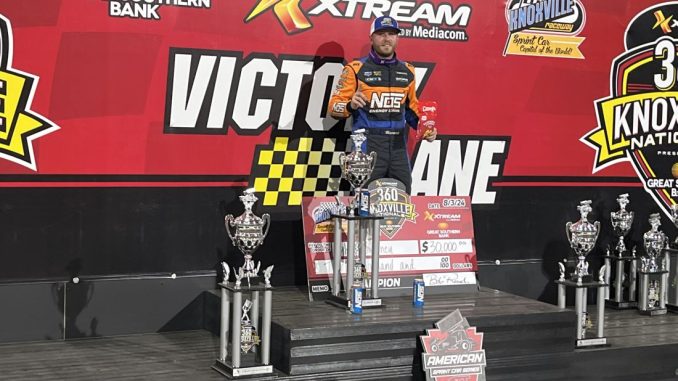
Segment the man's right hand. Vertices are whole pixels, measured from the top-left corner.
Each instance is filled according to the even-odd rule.
[[[354,94],[351,99],[350,105],[353,110],[356,110],[360,108],[365,106],[367,103],[367,98],[362,91],[362,86],[361,88],[360,82],[357,90]]]

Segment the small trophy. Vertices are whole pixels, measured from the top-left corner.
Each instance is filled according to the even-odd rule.
[[[577,208],[580,213],[580,220],[573,223],[569,221],[566,225],[566,232],[570,245],[577,255],[578,259],[575,270],[570,280],[565,278],[565,267],[562,263],[558,262],[560,278],[554,282],[558,285],[558,305],[561,309],[566,307],[567,286],[575,289],[575,311],[577,316],[576,335],[575,347],[580,348],[587,348],[608,345],[604,333],[604,321],[605,299],[606,292],[609,285],[605,282],[606,266],[602,266],[598,273],[598,280],[588,273],[589,265],[585,259],[594,247],[600,231],[600,222],[596,221],[592,223],[588,221],[587,217],[592,210],[590,200],[581,201]],[[588,295],[590,289],[596,289],[596,303],[597,315],[596,330],[595,334],[587,332],[592,326],[588,311]]]
[[[671,218],[672,221],[674,225],[678,228],[678,204],[672,204],[670,208]],[[672,244],[673,248],[678,249],[678,235],[675,240]]]
[[[263,242],[267,234],[270,227],[270,218],[269,214],[264,214],[260,217],[256,216],[252,211],[252,207],[258,199],[254,193],[254,188],[249,188],[239,197],[244,205],[245,209],[243,214],[235,218],[230,214],[225,217],[225,225],[229,236],[233,243],[244,255],[245,262],[242,267],[244,277],[247,277],[248,285],[252,285],[250,278],[256,278],[260,267],[260,262],[256,266],[252,260],[252,255]],[[231,232],[231,228],[234,228],[234,233]]]
[[[667,309],[672,312],[678,312],[678,235],[673,243],[671,243],[669,248],[666,249],[668,259],[667,264],[669,273],[668,278],[671,280],[668,282],[667,301]],[[678,204],[672,204],[670,208],[671,219],[674,225],[678,228]]]
[[[566,233],[570,245],[577,255],[578,261],[573,277],[581,284],[583,279],[590,276],[588,272],[588,263],[585,259],[594,247],[600,231],[600,222],[596,221],[592,223],[588,221],[587,216],[592,211],[591,204],[591,200],[580,201],[580,205],[577,208],[580,213],[580,220],[574,223],[570,222],[566,223]]]
[[[635,247],[629,252],[624,242],[624,237],[630,231],[634,218],[634,213],[626,210],[626,206],[629,204],[628,194],[621,194],[617,199],[620,209],[610,213],[613,230],[618,239],[615,249],[616,253],[612,253],[608,247],[605,257],[605,265],[606,269],[605,278],[605,282],[614,284],[614,295],[611,299],[609,287],[607,290],[606,301],[606,305],[613,308],[618,309],[637,308],[636,293],[637,259],[635,255]],[[610,282],[610,278],[614,271],[614,282]],[[628,297],[625,296],[625,288],[628,292]]]
[[[666,247],[667,238],[665,234],[658,229],[661,224],[660,215],[659,213],[654,213],[650,215],[649,220],[651,227],[650,231],[646,232],[643,237],[644,244],[646,251],[646,259],[643,260],[643,264],[641,270],[644,272],[657,272],[663,270],[658,262],[658,258],[662,251]]]
[[[668,272],[664,268],[662,255],[667,244],[667,238],[665,234],[658,229],[661,224],[660,213],[652,213],[649,218],[651,229],[644,234],[643,238],[646,255],[641,258],[641,267],[639,273],[639,280],[640,284],[638,308],[641,313],[651,315],[657,315],[666,314],[666,295],[668,287]]]
[[[241,333],[240,344],[242,353],[247,353],[256,345],[260,344],[260,338],[257,332],[255,327],[253,326],[249,316],[249,312],[253,304],[248,298],[244,303],[242,307],[241,328]]]
[[[622,257],[627,250],[624,241],[624,237],[630,230],[634,217],[634,213],[626,211],[626,206],[629,202],[628,198],[629,194],[621,194],[617,200],[621,209],[615,212],[611,212],[611,221],[614,232],[618,238],[618,242],[616,246],[616,249],[618,256]]]
[[[364,194],[362,188],[370,177],[376,163],[376,152],[371,152],[369,155],[362,152],[362,145],[367,140],[363,129],[354,131],[351,136],[354,146],[354,150],[348,154],[341,153],[339,157],[342,172],[342,176],[349,182],[354,191],[355,197],[350,209],[351,216],[355,214],[354,210],[359,208],[359,215],[369,215],[369,193]]]

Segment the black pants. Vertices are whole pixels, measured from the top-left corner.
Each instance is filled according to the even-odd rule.
[[[410,194],[412,181],[411,172],[411,168],[407,152],[406,135],[402,133],[398,135],[393,135],[367,134],[367,153],[375,151],[377,155],[375,167],[367,184],[376,179],[387,177],[394,178],[404,183],[407,193]]]

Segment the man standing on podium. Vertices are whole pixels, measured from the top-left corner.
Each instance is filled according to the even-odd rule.
[[[368,182],[385,177],[394,178],[404,183],[408,194],[411,192],[411,168],[407,152],[408,125],[416,129],[418,125],[421,114],[415,88],[415,67],[397,58],[395,51],[400,31],[396,20],[388,16],[376,17],[371,26],[370,37],[372,47],[368,56],[349,63],[344,68],[336,89],[329,103],[330,116],[337,118],[353,117],[353,130],[365,129],[367,137],[366,147],[362,147],[363,152],[377,152],[377,157],[375,167]],[[422,137],[428,141],[434,141],[438,131],[434,128],[425,131]]]

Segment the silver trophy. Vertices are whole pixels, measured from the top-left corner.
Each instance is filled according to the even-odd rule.
[[[566,234],[571,247],[575,252],[578,258],[576,269],[573,275],[577,282],[581,283],[583,278],[590,275],[588,272],[588,263],[585,259],[594,247],[600,231],[600,222],[596,221],[592,223],[588,221],[587,216],[592,211],[591,204],[591,200],[580,201],[580,204],[577,208],[580,213],[580,220],[574,223],[570,222],[566,223]]]
[[[678,204],[672,204],[670,208],[671,215],[671,219],[675,226],[678,228]],[[678,236],[677,236],[673,244],[674,247],[678,248]]]
[[[241,328],[240,346],[242,353],[247,353],[256,345],[260,345],[260,338],[255,328],[252,324],[251,320],[249,316],[249,312],[253,305],[252,301],[246,299],[242,307]]]
[[[244,191],[242,196],[238,196],[244,205],[245,209],[243,214],[235,218],[230,214],[225,217],[225,225],[229,236],[233,243],[244,255],[245,262],[242,267],[244,278],[245,276],[250,284],[250,278],[256,277],[259,271],[260,263],[256,265],[252,260],[252,255],[263,242],[267,234],[270,227],[270,218],[269,214],[264,214],[260,217],[256,216],[252,211],[252,207],[258,199],[254,193],[254,187]]]
[[[351,213],[360,202],[361,192],[362,188],[370,177],[376,163],[376,152],[371,152],[369,155],[363,152],[361,148],[363,144],[367,139],[363,129],[354,131],[351,137],[354,146],[352,152],[348,154],[342,153],[339,156],[342,173],[342,177],[348,181],[353,189],[356,197],[351,209]]]
[[[630,230],[634,217],[634,213],[626,210],[626,206],[629,203],[628,194],[622,194],[616,199],[620,207],[620,211],[611,212],[611,221],[614,232],[618,237],[618,242],[616,246],[617,255],[622,257],[627,250],[624,241],[624,237]]]
[[[642,264],[641,271],[655,273],[663,270],[658,261],[659,256],[666,245],[667,239],[666,235],[658,229],[661,224],[660,215],[659,213],[652,213],[649,218],[649,222],[651,226],[650,230],[644,234],[643,238],[647,256],[641,259]]]

